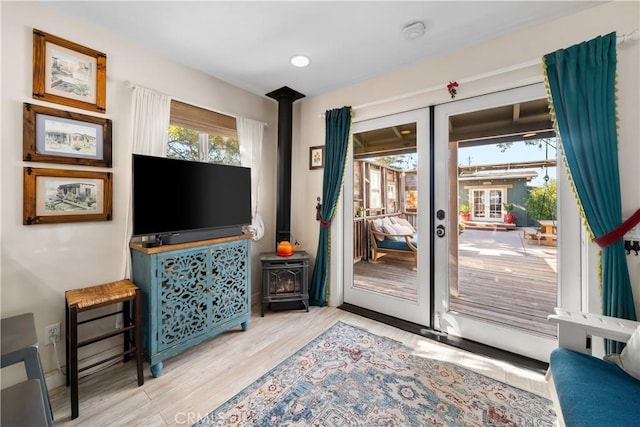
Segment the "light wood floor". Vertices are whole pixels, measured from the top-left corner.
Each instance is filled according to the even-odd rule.
[[[141,426],[192,425],[199,417],[203,417],[291,355],[338,320],[369,330],[373,333],[400,341],[414,349],[417,354],[451,362],[520,388],[548,397],[547,386],[541,374],[456,349],[363,317],[330,307],[311,307],[309,312],[295,310],[266,313],[264,319],[259,316],[259,307],[255,306],[248,332],[242,332],[239,327],[205,342],[188,351],[166,361],[160,378],[152,378],[145,363],[145,385],[137,387],[134,362],[120,363],[80,380],[80,417],[70,421],[69,388],[63,387],[52,390],[50,394],[56,426]]]

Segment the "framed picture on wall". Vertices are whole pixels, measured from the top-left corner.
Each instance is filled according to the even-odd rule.
[[[106,54],[47,33],[34,28],[33,33],[33,98],[60,104],[103,113],[106,111]]]
[[[69,112],[41,106],[23,103],[23,160],[28,161],[55,163],[103,167],[112,167],[112,121],[108,119]]]
[[[112,219],[112,174],[108,172],[102,172],[25,167],[23,171],[23,225],[94,221],[107,221]]]
[[[315,146],[310,148],[310,164],[309,169],[319,169],[323,168],[324,164],[324,146]]]

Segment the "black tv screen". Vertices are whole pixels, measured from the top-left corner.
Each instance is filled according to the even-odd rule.
[[[187,241],[229,236],[240,233],[243,226],[251,223],[251,179],[250,168],[133,154],[133,236],[156,235],[161,237],[164,243],[180,243]]]

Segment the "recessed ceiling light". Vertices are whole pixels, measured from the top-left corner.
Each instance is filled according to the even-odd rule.
[[[403,135],[407,135],[411,133],[411,131],[407,129],[403,130],[402,130],[399,132]]]
[[[527,133],[522,135],[523,138],[529,138],[534,136],[537,134],[534,132],[530,132],[532,133]]]
[[[310,64],[310,60],[307,56],[303,55],[293,55],[290,60],[291,64],[297,67],[305,67],[309,65]]]

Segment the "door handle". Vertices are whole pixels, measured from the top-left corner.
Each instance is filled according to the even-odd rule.
[[[438,225],[436,228],[436,235],[441,238],[442,238],[446,235],[445,228],[443,225]]]

